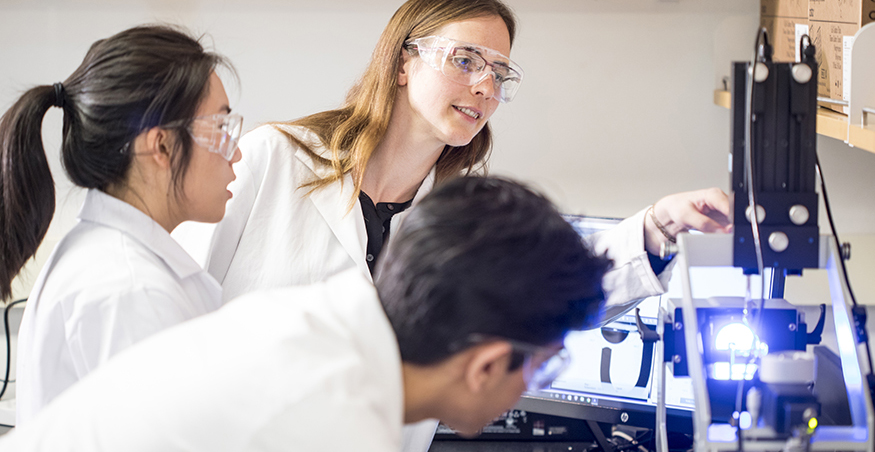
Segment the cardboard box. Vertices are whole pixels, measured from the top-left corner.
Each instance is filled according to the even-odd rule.
[[[849,58],[854,36],[861,27],[875,20],[875,0],[808,0],[810,36],[817,50],[818,72],[818,96],[838,100],[848,100]],[[821,103],[822,106],[847,114],[847,108],[836,104]]]
[[[832,22],[811,22],[810,35],[816,49],[816,59],[818,63],[817,79],[818,83],[818,96],[838,100],[848,100],[849,96],[847,91],[850,65],[848,63],[853,38],[859,27],[853,24],[848,24]],[[848,114],[847,107],[841,105],[828,103],[820,103],[821,106],[843,113]]]
[[[767,29],[770,43],[773,48],[773,61],[796,61],[799,57],[799,41],[801,36],[809,33],[808,14],[808,0],[761,0],[760,25]]]
[[[809,0],[761,0],[761,5],[760,16],[803,18],[807,18],[808,14],[808,7]]]
[[[799,60],[800,46],[800,37],[809,33],[809,24],[807,18],[792,18],[765,16],[761,16],[761,26],[766,28],[769,36],[769,41],[773,48],[773,61],[780,62],[790,62]]]
[[[838,22],[842,23],[855,24],[860,27],[869,23],[875,20],[875,0],[808,0],[809,19],[824,22]]]

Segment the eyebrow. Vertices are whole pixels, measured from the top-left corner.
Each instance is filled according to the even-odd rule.
[[[473,46],[467,45],[458,47],[464,50],[469,51],[476,54],[480,56],[484,56],[483,55],[479,48]]]

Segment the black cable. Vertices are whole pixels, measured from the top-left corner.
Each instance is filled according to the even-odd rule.
[[[740,418],[745,378],[747,369],[754,357],[758,335],[761,328],[764,306],[764,263],[761,240],[759,232],[759,218],[755,196],[755,180],[753,174],[753,141],[751,136],[754,118],[753,108],[754,98],[754,87],[756,83],[756,74],[761,38],[764,51],[762,56],[764,60],[768,55],[768,31],[762,27],[758,31],[755,41],[754,50],[746,86],[746,91],[747,102],[745,106],[745,148],[744,161],[745,177],[747,181],[748,201],[750,212],[748,220],[750,221],[754,247],[757,263],[757,269],[761,279],[760,290],[760,301],[756,320],[753,331],[754,336],[749,354],[750,358],[745,366],[736,394],[736,411]],[[736,422],[737,439],[739,452],[743,451],[743,442],[740,422]],[[730,379],[733,371],[730,364]],[[747,314],[747,302],[744,309]]]
[[[756,208],[755,193],[755,181],[753,176],[752,147],[751,129],[754,118],[753,108],[755,79],[758,60],[757,56],[761,37],[765,40],[767,46],[767,32],[765,28],[760,28],[756,38],[753,58],[751,64],[751,68],[746,87],[748,101],[746,105],[745,126],[745,177],[748,183],[748,195],[749,207],[751,211],[749,219],[752,231],[758,270],[762,278],[764,266],[762,253],[761,240],[758,224],[759,216]]]
[[[841,251],[841,243],[838,237],[829,202],[824,180],[822,168],[819,162],[819,155],[815,152],[815,162],[818,176],[823,196],[825,209],[833,238],[838,251]],[[847,277],[845,262],[841,257],[838,260],[843,272],[845,272],[845,282],[852,302],[853,308],[857,306],[856,300]]]
[[[0,390],[0,400],[6,392],[9,381],[9,377],[11,365],[11,336],[9,324],[9,313],[12,307],[20,303],[24,303],[27,299],[22,299],[7,304],[4,310],[4,321],[6,345],[6,365],[5,376],[3,380],[2,387]]]
[[[822,168],[819,162],[819,156],[815,152],[815,162],[818,176],[820,181],[821,191],[823,196],[825,209],[836,249],[839,253],[838,260],[842,270],[843,277],[843,281],[847,290],[852,303],[853,308],[857,308],[858,304],[852,289],[843,256],[841,256],[841,243],[839,239],[833,218],[824,180]],[[872,354],[867,334],[863,339],[867,354],[870,376],[875,370],[873,367]]]

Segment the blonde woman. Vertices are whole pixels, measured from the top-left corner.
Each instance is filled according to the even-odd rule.
[[[240,179],[231,187],[235,197],[225,218],[214,232],[205,268],[222,283],[226,300],[252,290],[316,282],[353,266],[369,277],[383,246],[408,210],[438,183],[479,170],[486,164],[492,141],[488,121],[500,104],[510,102],[524,79],[523,69],[509,57],[517,25],[512,11],[499,0],[409,0],[398,9],[383,32],[365,73],[350,91],[343,106],[286,123],[271,124],[255,129],[240,140],[244,159],[235,166]],[[711,232],[724,226],[707,215],[725,220],[729,202],[721,191],[714,189],[674,195],[658,201],[649,215],[642,211],[595,240],[595,250],[608,252],[615,265],[604,281],[609,297],[606,319],[620,314],[642,298],[664,292],[669,276],[664,264],[651,258],[667,238],[690,227]],[[431,438],[432,423],[418,442],[408,433],[405,450],[425,450]]]

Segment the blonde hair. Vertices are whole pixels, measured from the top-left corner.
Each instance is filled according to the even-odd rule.
[[[397,78],[402,62],[401,54],[404,43],[408,40],[431,35],[448,23],[483,17],[498,16],[506,23],[512,45],[516,29],[516,20],[512,11],[499,0],[409,0],[397,10],[382,33],[365,72],[348,93],[343,106],[338,109],[321,112],[283,124],[302,126],[312,131],[331,152],[330,160],[315,153],[310,146],[282,127],[276,128],[307,152],[316,162],[334,168],[331,176],[303,184],[315,190],[342,179],[345,174],[355,170],[353,200],[358,197],[364,173],[373,151],[386,133],[397,93]],[[446,145],[436,163],[436,183],[463,174],[469,174],[484,167],[492,145],[491,132],[488,123],[467,145],[458,147]]]

